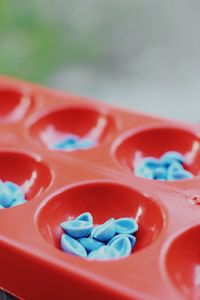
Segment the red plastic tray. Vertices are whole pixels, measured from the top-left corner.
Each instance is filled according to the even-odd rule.
[[[0,211],[0,288],[22,299],[99,299],[160,299],[164,300],[175,299],[200,299],[200,206],[200,134],[200,128],[194,125],[182,124],[115,108],[99,102],[94,102],[84,98],[52,90],[28,83],[0,76],[0,179],[14,181],[25,189],[29,200],[26,204]],[[107,262],[89,261],[61,252],[59,243],[61,232],[59,224],[68,217],[73,217],[88,210],[93,214],[95,223],[103,222],[112,217],[130,216],[136,218],[139,224],[136,247],[131,256],[125,259]],[[189,162],[188,169],[194,173],[194,178],[177,182],[165,182],[148,180],[134,176],[133,163],[138,157],[151,155],[158,157],[167,150],[176,150],[187,156]],[[70,153],[48,150],[50,143],[68,132],[82,135],[89,134],[99,140],[98,146],[92,149]]]

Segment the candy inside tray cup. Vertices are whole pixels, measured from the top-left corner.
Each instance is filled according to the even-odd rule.
[[[166,260],[165,262],[168,275],[171,281],[187,298],[196,300],[200,299],[200,245],[199,241],[200,235],[200,225],[193,227],[182,233],[172,241],[171,245],[170,245],[166,255]]]
[[[41,159],[28,154],[27,153],[10,151],[6,152],[0,151],[0,178],[1,182],[0,186],[2,189],[2,183],[9,182],[13,183],[19,186],[22,190],[25,196],[25,200],[29,201],[36,197],[36,196],[47,188],[51,181],[51,175],[50,171],[47,166],[43,163]],[[1,190],[0,193],[6,192]],[[2,208],[1,211],[5,211]]]
[[[0,123],[6,123],[6,124],[15,122],[21,120],[27,112],[29,108],[32,104],[33,100],[30,94],[27,90],[14,89],[1,87],[0,90]]]
[[[55,110],[48,113],[39,118],[30,125],[30,133],[32,137],[39,141],[42,145],[51,150],[68,151],[85,150],[91,148],[97,147],[101,143],[108,139],[112,133],[115,129],[115,123],[113,118],[108,114],[92,107],[88,106],[74,106],[70,107],[66,107]]]
[[[175,151],[182,155],[184,160],[183,164],[184,170],[189,171],[192,176],[198,175],[200,170],[200,145],[198,137],[192,132],[186,129],[173,126],[153,126],[155,127],[143,128],[133,131],[125,136],[120,138],[115,147],[114,151],[116,159],[121,166],[128,170],[133,174],[136,174],[137,167],[141,164],[144,159],[149,157],[154,158],[158,160],[166,153],[170,151]]]
[[[126,186],[117,183],[100,181],[101,182],[91,182],[83,183],[79,185],[75,185],[65,189],[53,195],[43,203],[37,214],[37,226],[43,238],[51,245],[61,250],[61,238],[63,231],[59,225],[67,220],[71,220],[75,218],[86,211],[92,213],[94,225],[98,225],[103,223],[112,218],[119,219],[119,218],[128,217],[133,218],[137,221],[139,228],[136,234],[136,243],[132,253],[133,253],[145,247],[153,242],[162,230],[164,226],[164,218],[162,209],[152,200]]]
[[[125,218],[134,218],[138,225],[138,230],[134,235],[137,240],[130,256],[131,260],[135,253],[151,246],[162,234],[165,228],[165,211],[162,206],[143,192],[136,191],[130,186],[107,180],[91,181],[77,183],[67,186],[48,195],[37,208],[35,221],[38,231],[48,246],[56,249],[53,253],[61,251],[61,237],[64,232],[59,224],[69,220],[73,220],[83,213],[88,211],[93,217],[94,226],[104,223],[112,218],[116,219]],[[117,130],[115,120],[107,111],[88,105],[76,105],[56,108],[50,111],[37,112],[26,121],[31,140],[52,151],[65,151],[84,150],[97,147],[102,143],[112,139]],[[167,151],[178,151],[184,158],[184,167],[195,176],[200,173],[200,145],[198,136],[186,128],[170,125],[157,125],[135,129],[120,136],[114,144],[113,154],[118,164],[128,172],[134,174],[137,164],[146,157],[154,157],[158,159]],[[200,248],[198,244],[200,226],[196,226],[175,237],[165,253],[164,266],[166,273],[166,279],[173,285],[187,298],[191,296],[191,299],[200,299]],[[17,184],[24,192],[27,201],[33,200],[41,193],[47,189],[52,181],[51,171],[41,158],[28,152],[8,151],[2,150],[0,154],[0,182],[12,182]],[[34,102],[29,90],[7,88],[0,88],[0,125],[12,123],[22,120]],[[87,140],[88,144],[81,147],[63,149],[58,147],[67,138],[74,140]],[[195,197],[192,201],[199,205],[199,198]],[[67,259],[70,254],[63,252],[62,257]],[[1,209],[0,213],[4,213],[8,209]]]

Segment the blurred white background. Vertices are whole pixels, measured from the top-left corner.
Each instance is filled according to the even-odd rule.
[[[28,68],[19,76],[25,78],[78,94],[99,99],[111,104],[116,104],[125,107],[166,117],[193,122],[200,122],[200,13],[200,1],[196,0],[137,0],[59,0],[55,1],[35,0],[32,4],[19,0],[17,7],[21,7],[19,14],[22,19],[29,14],[34,14],[35,22],[39,22],[38,30],[41,35],[44,25],[48,33],[55,31],[38,51],[40,58],[26,53],[28,63],[35,60],[34,66],[36,70],[33,77],[31,73],[30,63]],[[31,51],[30,40],[24,44],[26,51]],[[24,22],[16,34],[27,28],[25,18]],[[4,66],[3,72],[16,75],[11,69],[7,70]],[[49,56],[49,61],[44,65],[45,58]],[[49,66],[54,60],[54,64],[51,69]],[[34,34],[30,30],[28,37]],[[44,70],[41,77],[38,72]],[[23,63],[23,55],[19,56]],[[20,69],[22,63],[16,66]],[[17,20],[14,25],[18,26]],[[45,40],[41,36],[41,41]]]

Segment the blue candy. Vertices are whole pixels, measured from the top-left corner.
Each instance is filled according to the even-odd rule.
[[[110,244],[110,248],[114,248],[119,253],[119,257],[125,257],[130,255],[132,250],[132,248],[130,240],[128,237],[120,237],[116,239]]]
[[[92,232],[91,237],[96,239],[102,242],[105,242],[109,240],[115,235],[116,231],[116,223],[114,218],[112,218],[108,220],[108,221],[101,225],[96,226]]]
[[[96,250],[95,250],[89,253],[87,258],[89,259],[102,260],[107,260],[118,259],[120,256],[119,252],[114,248],[116,247],[104,246]]]
[[[78,143],[78,148],[81,149],[86,149],[91,148],[95,146],[96,146],[96,142],[92,140],[84,138],[82,139],[80,139]]]
[[[64,231],[67,234],[75,238],[79,238],[86,237],[90,234],[92,230],[92,226],[93,226],[90,222],[77,220],[71,220],[73,221],[68,221],[61,223],[61,227]]]
[[[25,199],[22,198],[20,199],[21,198],[14,200],[12,204],[12,208],[13,207],[23,204],[27,202]]]
[[[153,173],[153,175],[154,179],[161,180],[166,180],[167,178],[167,171],[165,167],[159,167],[155,169]]]
[[[7,181],[6,180],[5,185],[9,188],[10,192],[12,192],[13,199],[17,200],[18,199],[25,199],[25,194],[21,187],[20,188],[17,184]]]
[[[72,151],[83,149],[87,149],[95,146],[96,144],[96,142],[88,138],[81,138],[78,136],[74,135],[70,135],[63,138],[63,139],[57,142],[50,146],[51,149],[59,150]]]
[[[25,200],[25,195],[21,187],[14,183],[9,181],[4,182],[0,181],[0,202],[1,208],[4,208],[13,207],[24,203],[28,201]]]
[[[178,162],[174,162],[168,167],[167,174],[167,179],[170,180],[181,180],[191,178],[193,177],[193,174],[188,171],[185,170],[182,165]]]
[[[66,234],[63,234],[61,238],[61,246],[62,250],[70,254],[77,256],[83,257],[87,257],[87,253],[85,249],[78,241]]]
[[[11,206],[13,202],[12,192],[10,190],[5,184],[6,183],[0,182],[0,204],[5,208],[7,208]]]
[[[138,224],[136,222],[133,218],[121,218],[117,220],[116,221],[116,233],[121,234],[132,234],[136,232],[137,232],[138,228]]]
[[[170,165],[169,166],[167,170],[167,173],[173,173],[175,171],[184,171],[184,169],[181,163],[174,161],[176,162],[174,162]]]
[[[61,140],[51,145],[51,149],[66,150],[70,150],[68,151],[75,149],[76,147],[76,145],[79,139],[79,137],[74,135],[70,135],[66,137],[65,137]]]
[[[76,217],[75,219],[61,223],[61,227],[65,232],[61,238],[61,249],[66,252],[74,255],[81,256],[88,259],[93,260],[107,260],[118,259],[130,255],[133,248],[136,242],[136,238],[132,234],[138,230],[138,226],[136,222],[133,218],[122,218],[115,220],[113,217],[106,222],[100,225],[93,227],[93,217],[89,212],[85,212]]]
[[[193,174],[188,171],[184,170],[176,170],[173,172],[168,174],[168,180],[172,180],[170,181],[176,180],[180,180],[189,179],[193,177]]]
[[[22,204],[26,202],[25,197],[25,195],[23,191],[19,186],[14,183],[8,181],[4,182],[0,181],[0,204],[3,208],[7,208],[16,206]]]
[[[136,237],[130,234],[118,234],[114,236],[108,243],[108,245],[110,245],[117,239],[121,237],[125,237],[129,238],[129,239],[131,243],[131,247],[133,248],[136,242]]]
[[[87,251],[88,252],[90,252],[96,250],[105,245],[104,243],[99,241],[92,238],[83,238],[79,239],[79,241],[84,247]]]
[[[153,170],[159,167],[160,166],[160,162],[159,159],[152,157],[147,157],[142,160],[142,165],[152,170]]]
[[[89,222],[89,223],[93,224],[93,219],[92,215],[88,212],[80,214],[77,218],[76,216],[76,220]]]
[[[184,156],[180,153],[176,151],[169,151],[165,153],[161,156],[160,160],[160,164],[161,163],[164,165],[168,166],[172,163],[176,161],[177,162],[181,163],[182,165],[184,162]]]
[[[180,153],[176,151],[168,151],[162,155],[160,159],[155,158],[151,157],[144,158],[140,165],[136,166],[135,169],[135,175],[145,178],[149,179],[162,180],[179,180],[191,178],[193,177],[193,174],[184,169],[183,162],[184,164],[184,156]]]
[[[138,165],[135,169],[135,175],[141,177],[148,179],[153,179],[153,171],[145,166],[143,165],[139,166]]]

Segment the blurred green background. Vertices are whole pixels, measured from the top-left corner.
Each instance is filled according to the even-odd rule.
[[[91,35],[77,30],[76,23],[79,19],[73,21],[68,18],[68,5],[70,11],[71,5],[57,0],[56,4],[46,0],[42,1],[35,0],[33,1],[20,1],[0,0],[0,26],[1,48],[0,59],[1,73],[9,74],[15,76],[19,76],[26,79],[34,81],[43,82],[51,74],[61,67],[64,64],[77,62],[80,63],[90,61],[98,58],[99,54],[98,39]],[[57,4],[60,8],[60,13],[56,14],[56,8]],[[63,6],[64,11],[61,10]]]
[[[0,73],[21,78],[88,96],[102,99],[108,103],[116,104],[150,113],[191,121],[199,121],[200,117],[198,112],[200,92],[199,86],[200,70],[200,17],[200,0],[176,0],[172,1],[148,0],[72,0],[36,0],[32,1],[18,0],[0,0]]]

